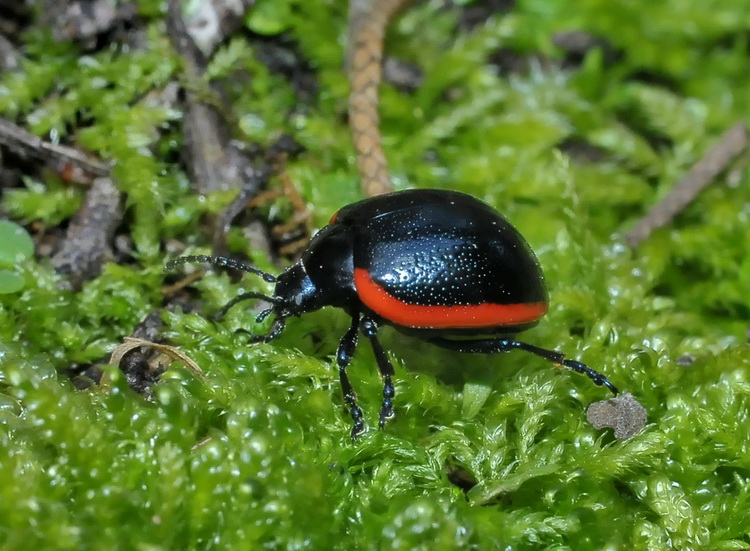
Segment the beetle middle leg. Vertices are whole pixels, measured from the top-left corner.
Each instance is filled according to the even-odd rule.
[[[608,380],[606,376],[598,372],[581,362],[564,358],[564,353],[545,349],[508,338],[502,338],[471,340],[453,340],[441,337],[436,337],[429,340],[434,345],[453,350],[469,353],[489,354],[509,351],[515,349],[523,350],[543,358],[557,365],[564,366],[578,373],[585,374],[598,386],[606,386],[615,396],[619,393],[618,389]]]
[[[395,373],[394,369],[377,337],[378,326],[371,318],[363,317],[361,324],[361,329],[364,335],[369,339],[374,352],[379,371],[383,380],[383,400],[379,418],[379,428],[383,428],[387,420],[394,417],[393,404],[392,402],[395,395],[395,389],[392,381],[392,377]]]
[[[340,342],[336,357],[339,370],[340,383],[342,388],[343,396],[344,401],[350,412],[353,422],[351,437],[354,441],[365,430],[365,426],[362,409],[358,406],[356,399],[356,394],[353,389],[349,380],[346,370],[351,361],[355,351],[358,339],[359,321],[359,314],[352,317],[352,323],[350,327],[342,338]]]

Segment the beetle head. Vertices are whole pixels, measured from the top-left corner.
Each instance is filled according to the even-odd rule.
[[[301,263],[297,262],[278,276],[274,293],[274,304],[273,311],[275,315],[281,317],[296,316],[316,310],[322,307],[320,294]]]
[[[240,302],[251,299],[260,299],[272,304],[272,306],[260,312],[255,320],[259,323],[266,319],[269,315],[273,314],[275,318],[270,331],[267,335],[253,337],[252,341],[262,341],[267,342],[277,337],[285,327],[285,321],[287,317],[300,315],[304,313],[316,310],[324,306],[324,302],[321,298],[321,294],[308,275],[300,261],[288,268],[277,277],[262,271],[247,264],[224,257],[198,255],[180,257],[167,263],[164,270],[170,270],[179,265],[191,262],[205,262],[220,266],[232,268],[262,276],[265,281],[276,283],[273,297],[255,292],[244,293],[234,298],[218,312],[217,318],[223,317],[230,308]]]

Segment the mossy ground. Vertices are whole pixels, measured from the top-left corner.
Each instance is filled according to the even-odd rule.
[[[127,223],[137,256],[132,265],[110,265],[79,292],[61,291],[49,261],[24,261],[25,289],[0,298],[0,547],[4,549],[592,549],[745,549],[750,547],[750,350],[746,344],[750,293],[750,180],[746,169],[719,180],[667,228],[657,232],[633,254],[618,237],[686,171],[724,131],[750,113],[750,8],[745,0],[527,0],[464,34],[455,32],[456,13],[433,1],[410,8],[389,33],[388,53],[423,67],[425,80],[413,95],[384,86],[381,106],[385,144],[397,187],[442,187],[473,193],[503,211],[532,243],[545,269],[553,307],[543,323],[523,336],[528,342],[565,351],[607,374],[616,385],[635,394],[649,411],[649,427],[621,443],[585,422],[585,407],[607,395],[584,378],[519,353],[486,358],[449,353],[385,330],[383,339],[396,364],[396,419],[383,431],[371,430],[353,445],[331,356],[348,323],[342,312],[328,309],[291,321],[282,338],[272,344],[247,346],[236,328],[256,329],[252,312],[237,308],[220,324],[206,318],[240,291],[267,289],[256,277],[234,285],[226,274],[210,274],[195,284],[206,314],[165,314],[168,339],[204,368],[205,381],[175,363],[158,384],[150,401],[130,391],[114,369],[109,390],[78,391],[59,370],[104,359],[146,314],[161,305],[165,239],[179,239],[198,252],[210,244],[204,221],[231,197],[193,198],[183,172],[173,161],[181,149],[179,113],[148,102],[143,95],[177,76],[179,64],[165,36],[161,1],[140,0],[138,13],[149,20],[149,51],[126,53],[110,50],[83,57],[73,44],[55,44],[43,32],[28,33],[22,69],[0,76],[0,113],[21,120],[35,133],[65,135],[83,119],[77,142],[114,162],[117,185],[128,197]],[[249,39],[236,37],[213,59],[211,76],[249,70],[249,85],[231,93],[243,138],[268,143],[281,132],[292,133],[308,150],[288,168],[320,228],[338,207],[360,197],[344,114],[347,88],[343,67],[344,1],[261,0],[247,24],[257,32],[289,34],[316,72],[319,90],[309,102],[300,104],[289,82],[257,63]],[[4,194],[3,206],[15,221],[59,224],[75,211],[83,192],[50,179]],[[565,66],[551,39],[557,31],[588,30],[608,41],[618,54],[611,60],[599,48],[577,64]],[[376,421],[381,386],[371,351],[363,345],[349,371],[371,426]],[[446,462],[467,470],[479,483],[465,495],[446,475]],[[500,48],[519,57],[528,70],[509,72],[488,63]],[[571,143],[596,148],[593,160],[577,155]],[[238,233],[229,240],[237,250],[244,245]]]

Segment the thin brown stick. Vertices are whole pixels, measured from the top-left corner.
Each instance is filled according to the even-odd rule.
[[[204,269],[199,269],[186,275],[173,284],[164,286],[162,289],[162,295],[165,297],[170,298],[177,294],[178,292],[200,279],[205,273]]]
[[[406,0],[350,0],[347,57],[347,70],[350,86],[349,109],[349,123],[356,151],[358,169],[361,180],[361,188],[365,196],[373,196],[393,191],[393,185],[389,175],[387,162],[382,146],[378,108],[378,90],[382,77],[383,42],[387,25],[394,13],[404,4]]]
[[[742,123],[738,123],[725,132],[717,144],[712,147],[673,188],[662,200],[651,208],[645,216],[638,221],[634,228],[627,233],[625,238],[631,248],[635,248],[646,239],[657,229],[666,225],[678,214],[706,187],[748,146],[748,132],[746,126]]]
[[[92,157],[74,148],[49,142],[42,139],[19,126],[5,119],[0,118],[0,145],[4,145],[22,157],[35,158],[62,168],[71,164],[79,167],[86,172],[94,176],[107,176],[110,171],[110,165]]]
[[[95,179],[88,191],[84,201],[70,222],[61,248],[52,258],[52,263],[58,273],[68,274],[68,281],[59,285],[79,289],[84,282],[99,275],[103,266],[112,256],[112,243],[114,234],[124,214],[122,195],[111,178],[101,177]]]
[[[174,48],[182,62],[186,84],[184,122],[183,126],[185,137],[184,156],[193,189],[197,194],[205,194],[220,190],[232,190],[239,186],[239,182],[250,179],[256,172],[254,164],[232,139],[231,125],[228,121],[229,112],[224,108],[226,101],[219,82],[203,87],[205,69],[208,65],[207,57],[196,44],[186,25],[183,15],[183,3],[179,0],[168,0],[167,5],[167,32]]]

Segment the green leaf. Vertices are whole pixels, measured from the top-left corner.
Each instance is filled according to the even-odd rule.
[[[462,415],[464,419],[473,419],[479,412],[489,396],[492,390],[491,384],[481,382],[475,382],[469,381],[464,385],[463,392]]]
[[[25,279],[19,274],[5,270],[0,270],[0,294],[5,294],[14,293],[22,289],[24,287]]]
[[[5,220],[0,220],[0,265],[7,266],[12,266],[32,256],[34,251],[34,245],[30,236],[24,228],[15,223]]]
[[[276,35],[288,29],[291,24],[291,10],[288,1],[270,0],[266,0],[258,3],[250,12],[246,22],[247,26],[251,31],[264,35]]]
[[[36,181],[29,177],[24,177],[25,188],[15,188],[7,190],[4,195],[2,203],[7,212],[16,219],[27,221],[35,221],[39,220],[50,226],[56,225],[69,218],[76,212],[82,197],[80,190],[53,180],[45,182]]]

